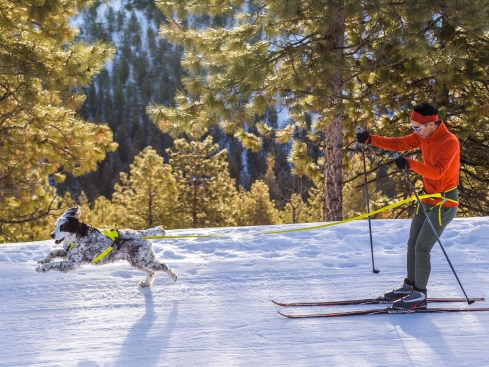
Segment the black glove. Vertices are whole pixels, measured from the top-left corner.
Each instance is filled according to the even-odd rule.
[[[408,170],[409,168],[409,164],[407,160],[403,157],[402,156],[396,159],[395,160],[396,165],[399,169]]]
[[[370,142],[370,136],[368,132],[366,131],[364,131],[360,133],[357,133],[357,139],[359,143],[365,144],[365,143],[369,144]]]

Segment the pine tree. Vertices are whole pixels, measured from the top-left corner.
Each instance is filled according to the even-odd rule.
[[[175,139],[175,150],[168,149],[167,152],[170,158],[169,163],[173,168],[173,172],[178,190],[179,206],[177,211],[185,216],[185,226],[196,228],[233,225],[232,210],[232,202],[236,194],[235,183],[229,174],[228,165],[226,160],[227,150],[217,151],[218,145],[212,143],[212,137],[209,136],[202,141],[195,141],[189,142],[184,139]]]
[[[122,228],[126,227],[125,222],[125,209],[122,205],[118,205],[114,204],[109,200],[102,195],[96,198],[87,217],[87,223],[97,228],[104,229],[115,229]],[[130,228],[133,226],[129,226]]]
[[[118,226],[129,227],[136,229],[143,229],[160,225],[166,228],[173,228],[181,226],[183,217],[178,209],[179,198],[175,179],[172,174],[172,167],[164,163],[163,159],[152,147],[148,147],[135,157],[134,163],[130,165],[129,175],[121,172],[121,182],[115,186],[112,203],[121,209],[121,218],[117,221]]]
[[[306,204],[302,198],[299,194],[294,193],[290,199],[285,206],[284,210],[280,213],[283,223],[301,223],[305,222],[306,216]]]
[[[319,189],[315,186],[311,186],[308,192],[308,197],[305,216],[306,217],[305,222],[309,223],[310,222],[318,222],[322,221],[324,217],[323,210],[323,204],[324,200],[322,195],[323,191]]]
[[[180,63],[181,51],[180,47],[174,47],[157,35],[154,29],[162,20],[161,12],[156,8],[153,0],[138,0],[137,2],[131,1],[112,2],[98,1],[87,11],[82,12],[76,19],[81,29],[78,38],[91,43],[102,37],[109,37],[118,49],[113,61],[107,64],[102,73],[94,79],[93,84],[87,93],[90,97],[85,102],[80,113],[83,117],[92,121],[100,120],[107,121],[114,133],[114,141],[119,144],[117,151],[108,155],[106,159],[100,164],[96,173],[78,178],[68,176],[66,182],[57,185],[58,191],[62,193],[70,189],[76,197],[83,189],[93,204],[99,194],[111,199],[115,185],[119,179],[119,172],[129,172],[129,164],[133,162],[135,156],[148,146],[152,146],[160,156],[165,156],[165,149],[173,146],[173,139],[159,130],[150,120],[144,108],[153,101],[166,105],[172,105],[174,92],[180,85],[180,76],[182,72]]]
[[[46,217],[53,208],[55,193],[52,184],[63,180],[64,174],[68,172],[78,176],[94,170],[97,163],[103,159],[108,152],[115,150],[116,144],[112,143],[112,133],[106,124],[92,124],[80,118],[76,113],[85,99],[79,88],[88,85],[100,70],[103,63],[113,55],[114,48],[102,42],[93,43],[73,42],[76,32],[68,25],[71,18],[91,1],[72,2],[63,0],[54,0],[49,2],[15,1],[4,1],[1,6],[0,29],[0,150],[0,237],[15,239],[22,224]]]
[[[236,219],[236,224],[240,226],[263,225],[277,224],[281,223],[278,210],[275,207],[274,202],[270,200],[269,187],[263,181],[259,180],[252,184],[250,191],[247,191],[242,188],[240,189],[239,193],[233,201],[234,205],[234,216]]]
[[[344,158],[342,130],[352,135],[356,108],[372,111],[376,101],[365,99],[357,82],[362,79],[368,80],[372,72],[394,66],[407,67],[412,60],[426,55],[427,44],[417,47],[417,39],[423,36],[422,23],[415,18],[423,11],[422,19],[432,17],[431,3],[425,1],[395,2],[383,0],[360,1],[259,0],[245,3],[241,1],[222,2],[213,0],[196,1],[178,1],[156,1],[159,7],[168,18],[168,22],[162,25],[160,31],[161,36],[184,47],[185,53],[183,63],[188,75],[183,81],[185,90],[176,94],[174,108],[155,105],[147,109],[153,120],[164,131],[176,136],[193,129],[196,124],[206,127],[216,125],[239,138],[245,147],[254,151],[261,150],[264,136],[272,136],[281,143],[294,142],[289,159],[294,165],[292,173],[322,181],[324,220],[338,220],[342,218],[342,187]],[[185,21],[197,14],[215,16],[226,15],[236,20],[232,27],[226,26],[199,27],[186,25]],[[290,125],[278,130],[264,122],[263,116],[272,108],[288,111]],[[383,80],[382,86],[387,89],[391,87],[389,80]],[[319,159],[312,153],[318,149],[323,153]],[[257,126],[258,134],[252,133],[253,126]]]
[[[356,93],[371,104],[373,108],[350,112],[357,115],[359,122],[367,127],[371,132],[381,135],[401,136],[411,133],[409,125],[409,115],[414,104],[426,101],[430,102],[439,108],[439,117],[444,120],[449,130],[456,134],[461,144],[461,169],[459,189],[460,207],[458,215],[472,216],[489,215],[488,189],[489,173],[487,166],[489,131],[489,106],[488,99],[489,75],[486,70],[489,57],[489,25],[487,21],[489,14],[489,1],[448,1],[412,2],[412,12],[405,17],[405,23],[411,23],[413,30],[406,54],[398,54],[397,58],[407,58],[406,62],[394,64],[367,75],[358,77],[356,81]],[[405,197],[412,194],[409,187],[398,170],[393,170],[392,174],[394,179],[403,183],[398,188]],[[414,159],[421,159],[420,151],[411,152]],[[412,180],[422,186],[418,175],[411,175]],[[386,163],[384,159],[380,159],[379,166]],[[406,215],[396,211],[396,215]]]

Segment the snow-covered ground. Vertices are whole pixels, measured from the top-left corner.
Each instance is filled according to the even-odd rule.
[[[399,315],[384,315],[319,319],[286,319],[276,313],[279,308],[269,300],[292,301],[333,300],[376,296],[400,284],[404,277],[405,247],[410,220],[373,220],[375,265],[381,272],[373,275],[367,221],[358,221],[318,230],[269,235],[261,233],[312,225],[208,229],[169,231],[168,235],[223,234],[227,236],[209,238],[153,240],[155,250],[180,277],[175,284],[164,274],[158,274],[152,289],[140,289],[137,284],[144,276],[124,262],[99,267],[87,266],[75,273],[67,274],[55,272],[40,274],[35,272],[36,262],[55,246],[52,241],[0,245],[0,366],[358,366],[489,366],[489,312]],[[488,301],[471,306],[453,303],[454,307],[489,307],[489,222],[487,218],[455,219],[442,236],[442,241],[469,297],[485,297]],[[464,297],[439,247],[435,245],[432,255],[433,269],[428,290],[431,297]],[[308,308],[287,308],[287,312],[323,312],[380,307],[375,305]]]

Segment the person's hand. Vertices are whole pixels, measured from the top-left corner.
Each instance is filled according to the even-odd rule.
[[[409,164],[407,160],[403,157],[402,156],[396,159],[395,160],[396,166],[400,169],[404,170],[408,170],[409,168]]]
[[[370,136],[368,132],[366,131],[364,131],[360,133],[357,133],[357,139],[359,143],[366,144],[364,143],[369,144],[370,142]]]

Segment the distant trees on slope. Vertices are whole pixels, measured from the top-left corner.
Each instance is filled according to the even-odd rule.
[[[64,206],[82,205],[83,218],[94,225],[113,228],[129,227],[139,229],[162,225],[167,229],[178,228],[194,228],[276,224],[283,223],[295,223],[307,221],[320,221],[322,213],[313,206],[305,204],[299,195],[294,195],[291,202],[302,214],[297,216],[291,215],[291,204],[287,204],[283,210],[278,209],[275,202],[270,198],[269,187],[264,182],[259,180],[254,183],[249,191],[241,187],[236,189],[234,180],[230,177],[225,150],[218,151],[218,145],[212,143],[212,138],[208,137],[201,141],[188,141],[181,139],[175,140],[175,149],[167,151],[170,157],[169,163],[164,163],[163,159],[150,146],[136,156],[129,173],[121,173],[121,182],[117,185],[110,201],[101,195],[92,205],[82,193],[81,200],[75,200],[68,194],[64,199]]]

